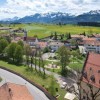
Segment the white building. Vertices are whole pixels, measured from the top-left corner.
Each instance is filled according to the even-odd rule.
[[[80,53],[82,54],[86,54],[86,51],[84,50],[86,50],[83,44],[82,46],[78,46],[79,48]]]
[[[84,46],[85,52],[90,52],[88,51],[92,52],[91,51],[93,52],[100,53],[100,41],[95,41],[97,40],[93,41],[85,41]]]
[[[58,42],[50,42],[49,44],[49,48],[50,47],[52,51],[57,51],[60,47],[64,45],[64,43]]]

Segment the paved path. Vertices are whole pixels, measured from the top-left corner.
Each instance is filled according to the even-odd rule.
[[[2,69],[0,69],[0,77],[4,79],[3,80],[0,84],[1,85],[5,83],[6,82],[10,82],[23,85],[27,85],[26,86],[34,98],[34,100],[49,100],[43,92],[28,82],[22,78],[10,72],[6,71]]]
[[[69,77],[64,77],[56,73],[45,70],[46,74],[51,75],[53,74],[56,79],[61,86],[63,82],[66,82],[67,83],[69,87],[74,83],[76,82],[75,79],[74,75],[73,78],[73,79]],[[42,58],[45,60],[49,61],[53,62],[51,61],[57,62],[57,60],[51,60],[47,59],[51,56],[52,57],[56,56],[55,55],[55,53],[46,53],[42,55]],[[71,69],[67,66],[69,70],[70,69],[75,75],[77,73],[75,71]],[[43,71],[43,68],[41,68],[41,71]],[[38,69],[39,69],[38,65],[37,68]],[[35,69],[34,65],[33,66]]]
[[[56,73],[52,72],[49,71],[45,69],[45,73],[49,75],[53,75],[56,79],[59,84],[62,85],[63,82],[66,82],[69,87],[74,83],[76,82],[75,78],[73,76],[73,79],[69,77],[64,77]],[[43,73],[43,68],[41,66],[40,68]],[[37,69],[38,70],[39,70],[39,66],[36,67]],[[35,68],[35,67],[33,64],[33,68]]]

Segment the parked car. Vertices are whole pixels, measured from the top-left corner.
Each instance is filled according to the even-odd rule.
[[[63,89],[65,89],[67,85],[66,81],[65,83],[64,81],[60,87]]]

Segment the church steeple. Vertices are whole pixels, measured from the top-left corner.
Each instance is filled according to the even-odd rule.
[[[27,39],[27,32],[28,31],[24,30],[24,41],[28,40]]]

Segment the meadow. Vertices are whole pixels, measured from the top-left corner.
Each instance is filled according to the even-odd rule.
[[[13,24],[8,26],[14,29],[22,28],[26,30],[27,30],[28,34],[28,36],[34,37],[32,36],[36,35],[39,37],[37,38],[42,38],[48,36],[52,33],[57,32],[59,34],[65,34],[69,33],[74,34],[79,34],[85,32],[86,34],[99,33],[100,33],[100,28],[98,27],[94,27],[84,26],[70,25],[64,25],[62,26],[50,24],[38,24],[34,23],[30,24]],[[23,35],[22,33],[21,35]]]

